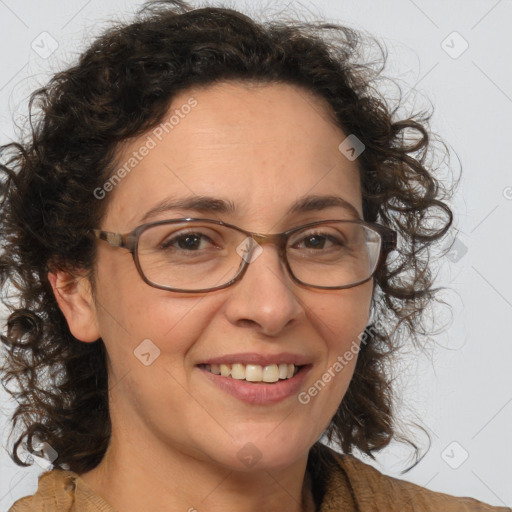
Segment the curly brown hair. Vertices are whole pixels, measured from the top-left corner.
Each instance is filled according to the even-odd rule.
[[[423,331],[422,317],[438,289],[433,288],[432,248],[441,241],[452,223],[452,212],[446,201],[451,191],[428,162],[434,140],[429,125],[431,114],[424,112],[397,119],[400,103],[393,109],[376,86],[387,61],[387,53],[381,42],[352,28],[323,22],[284,21],[258,22],[233,9],[222,7],[192,8],[183,1],[149,2],[133,22],[112,26],[81,55],[77,64],[59,73],[30,97],[30,134],[0,148],[1,232],[4,239],[0,260],[0,287],[9,316],[1,339],[7,350],[1,384],[18,403],[12,418],[13,432],[20,423],[23,428],[9,453],[17,465],[28,466],[18,455],[20,446],[33,450],[33,439],[48,443],[59,455],[53,466],[82,473],[93,469],[103,458],[111,436],[106,355],[103,340],[83,344],[72,335],[56,300],[47,276],[50,270],[87,269],[94,290],[95,244],[84,232],[99,225],[109,200],[97,201],[94,191],[110,178],[116,167],[116,155],[121,143],[160,124],[173,97],[187,88],[233,80],[262,83],[288,83],[328,100],[333,122],[347,134],[354,134],[366,145],[359,158],[364,220],[389,226],[398,232],[399,242],[393,258],[383,262],[376,274],[371,313],[380,321],[367,327],[351,383],[325,434],[347,454],[355,448],[370,456],[398,436],[389,363],[402,340],[416,340]],[[367,48],[377,48],[380,58],[370,63],[364,53]]]

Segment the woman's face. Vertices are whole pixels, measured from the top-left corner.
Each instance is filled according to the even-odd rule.
[[[137,436],[137,443],[148,448],[179,453],[245,471],[256,458],[258,468],[284,468],[303,456],[327,428],[347,389],[357,358],[346,358],[345,352],[354,350],[368,321],[373,281],[345,290],[323,290],[303,287],[290,279],[274,245],[263,245],[263,251],[249,266],[242,280],[227,288],[209,293],[191,294],[169,292],[149,286],[140,278],[129,251],[98,242],[95,307],[92,322],[108,348],[110,378],[110,403],[114,435],[117,427]],[[321,219],[351,219],[354,215],[346,208],[335,206],[289,211],[293,204],[308,197],[336,196],[350,203],[362,219],[362,207],[357,161],[348,160],[337,148],[347,135],[329,121],[323,104],[301,88],[283,84],[254,87],[235,83],[225,83],[181,93],[174,101],[165,121],[174,113],[174,120],[133,140],[123,148],[118,169],[128,162],[126,175],[108,193],[110,203],[100,229],[125,234],[144,222],[189,217],[218,219],[257,233],[275,233]],[[217,386],[199,365],[217,357],[256,353],[269,358],[297,356],[310,367],[292,394],[277,401],[246,401]],[[166,199],[174,201],[207,196],[233,205],[232,211],[211,211],[182,208],[163,210],[146,219],[144,214]],[[80,327],[69,324],[80,339]],[[316,392],[307,392],[316,383]]]

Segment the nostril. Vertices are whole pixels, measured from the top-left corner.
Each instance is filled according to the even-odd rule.
[[[255,321],[250,319],[248,319],[243,318],[238,320],[238,323],[240,327],[253,327],[258,325],[259,324]]]

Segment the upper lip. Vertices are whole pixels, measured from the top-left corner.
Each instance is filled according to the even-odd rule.
[[[198,364],[233,364],[237,363],[244,364],[252,364],[264,366],[275,364],[292,364],[299,366],[310,364],[311,359],[306,356],[294,353],[284,352],[277,354],[263,354],[251,352],[252,353],[243,353],[229,354],[217,357],[210,358]]]

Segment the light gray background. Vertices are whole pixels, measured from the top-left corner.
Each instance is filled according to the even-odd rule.
[[[446,315],[446,309],[433,312],[437,319],[449,321],[446,330],[434,339],[438,345],[430,355],[411,350],[398,364],[400,413],[408,421],[419,421],[429,430],[433,445],[423,461],[405,476],[398,473],[407,466],[409,450],[393,443],[373,464],[384,472],[448,494],[471,496],[496,505],[512,505],[512,435],[512,374],[510,367],[512,348],[510,321],[512,314],[512,169],[510,156],[512,143],[512,34],[512,2],[508,0],[378,0],[350,0],[282,1],[234,1],[230,4],[248,12],[264,12],[267,16],[288,6],[314,17],[323,16],[376,35],[387,44],[390,55],[387,75],[400,79],[403,86],[418,91],[417,106],[434,105],[433,129],[450,145],[462,161],[462,181],[453,205],[456,215],[458,252],[440,260],[440,284],[450,288],[442,295],[452,306],[452,316]],[[26,118],[28,94],[62,66],[73,61],[92,36],[107,26],[110,19],[126,19],[143,3],[139,1],[61,0],[0,0],[0,143],[5,143],[14,137],[12,118],[15,112],[20,123]],[[16,499],[35,492],[42,467],[17,468],[3,449],[0,456],[0,510],[7,510]],[[2,394],[0,425],[4,448],[9,434],[6,418],[13,406]],[[40,33],[47,31],[59,46],[48,58],[52,41]],[[426,440],[418,434],[418,445],[426,447]],[[458,172],[458,160],[452,156],[454,172]]]

